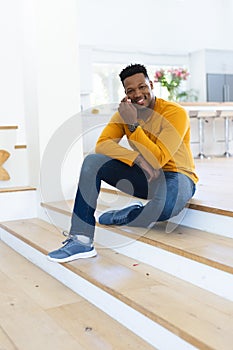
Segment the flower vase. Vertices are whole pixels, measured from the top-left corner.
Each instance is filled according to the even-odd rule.
[[[175,89],[171,89],[167,91],[169,92],[168,96],[168,100],[171,101],[176,101],[176,90]]]

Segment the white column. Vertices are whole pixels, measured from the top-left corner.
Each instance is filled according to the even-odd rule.
[[[79,62],[79,54],[78,49],[79,45],[77,0],[23,0],[24,4],[23,20],[24,26],[24,66],[25,88],[25,107],[28,143],[31,149],[30,160],[31,180],[37,186],[41,180],[42,191],[48,192],[42,200],[54,200],[61,199],[62,191],[71,194],[77,181],[77,170],[80,166],[83,158],[82,145],[81,141],[76,142],[81,134],[81,121],[79,116],[75,117],[80,111]],[[75,158],[70,162],[70,155],[74,141],[76,149]],[[67,159],[73,166],[68,168]]]

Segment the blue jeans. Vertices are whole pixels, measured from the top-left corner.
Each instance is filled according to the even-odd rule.
[[[101,185],[101,180],[128,194],[136,197],[149,200],[145,206],[131,211],[128,225],[142,227],[150,227],[152,223],[159,221],[164,221],[178,214],[185,206],[188,201],[193,195],[195,191],[195,184],[189,177],[183,174],[175,172],[165,172],[161,171],[160,176],[152,182],[148,183],[146,175],[142,169],[136,164],[131,167],[122,162],[101,154],[90,154],[84,160],[80,175],[79,182],[72,215],[70,234],[81,234],[90,238],[91,242],[94,240],[95,220],[95,212]]]

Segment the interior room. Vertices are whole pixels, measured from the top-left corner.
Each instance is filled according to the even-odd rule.
[[[233,189],[231,185],[233,170],[233,0],[199,0],[148,0],[144,3],[137,0],[100,1],[88,0],[9,0],[0,2],[0,40],[1,44],[0,67],[0,264],[0,349],[12,350],[61,349],[139,349],[184,350],[205,349],[226,350],[233,346]],[[191,135],[190,144],[199,180],[194,195],[178,215],[152,228],[121,226],[108,227],[97,223],[95,241],[98,256],[66,263],[54,263],[47,260],[48,252],[56,248],[62,242],[62,231],[69,231],[70,223],[81,167],[86,156],[95,152],[95,145],[100,134],[118,108],[125,92],[118,74],[125,66],[137,63],[146,65],[155,96],[180,106],[186,111],[190,125]],[[135,199],[103,182],[97,204],[96,219],[103,211],[131,205]],[[124,147],[130,147],[125,137],[121,142]]]

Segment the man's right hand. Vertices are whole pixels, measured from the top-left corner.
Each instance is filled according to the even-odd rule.
[[[127,99],[127,97],[126,97],[124,98],[123,98],[119,106],[118,111],[126,124],[133,124],[137,122],[137,110],[136,108],[131,101],[132,100]]]
[[[143,157],[144,156],[140,155],[135,159],[135,164],[137,164],[141,169],[145,171],[147,176],[148,182],[150,182],[158,178],[159,177],[160,171],[158,169],[154,169]]]

